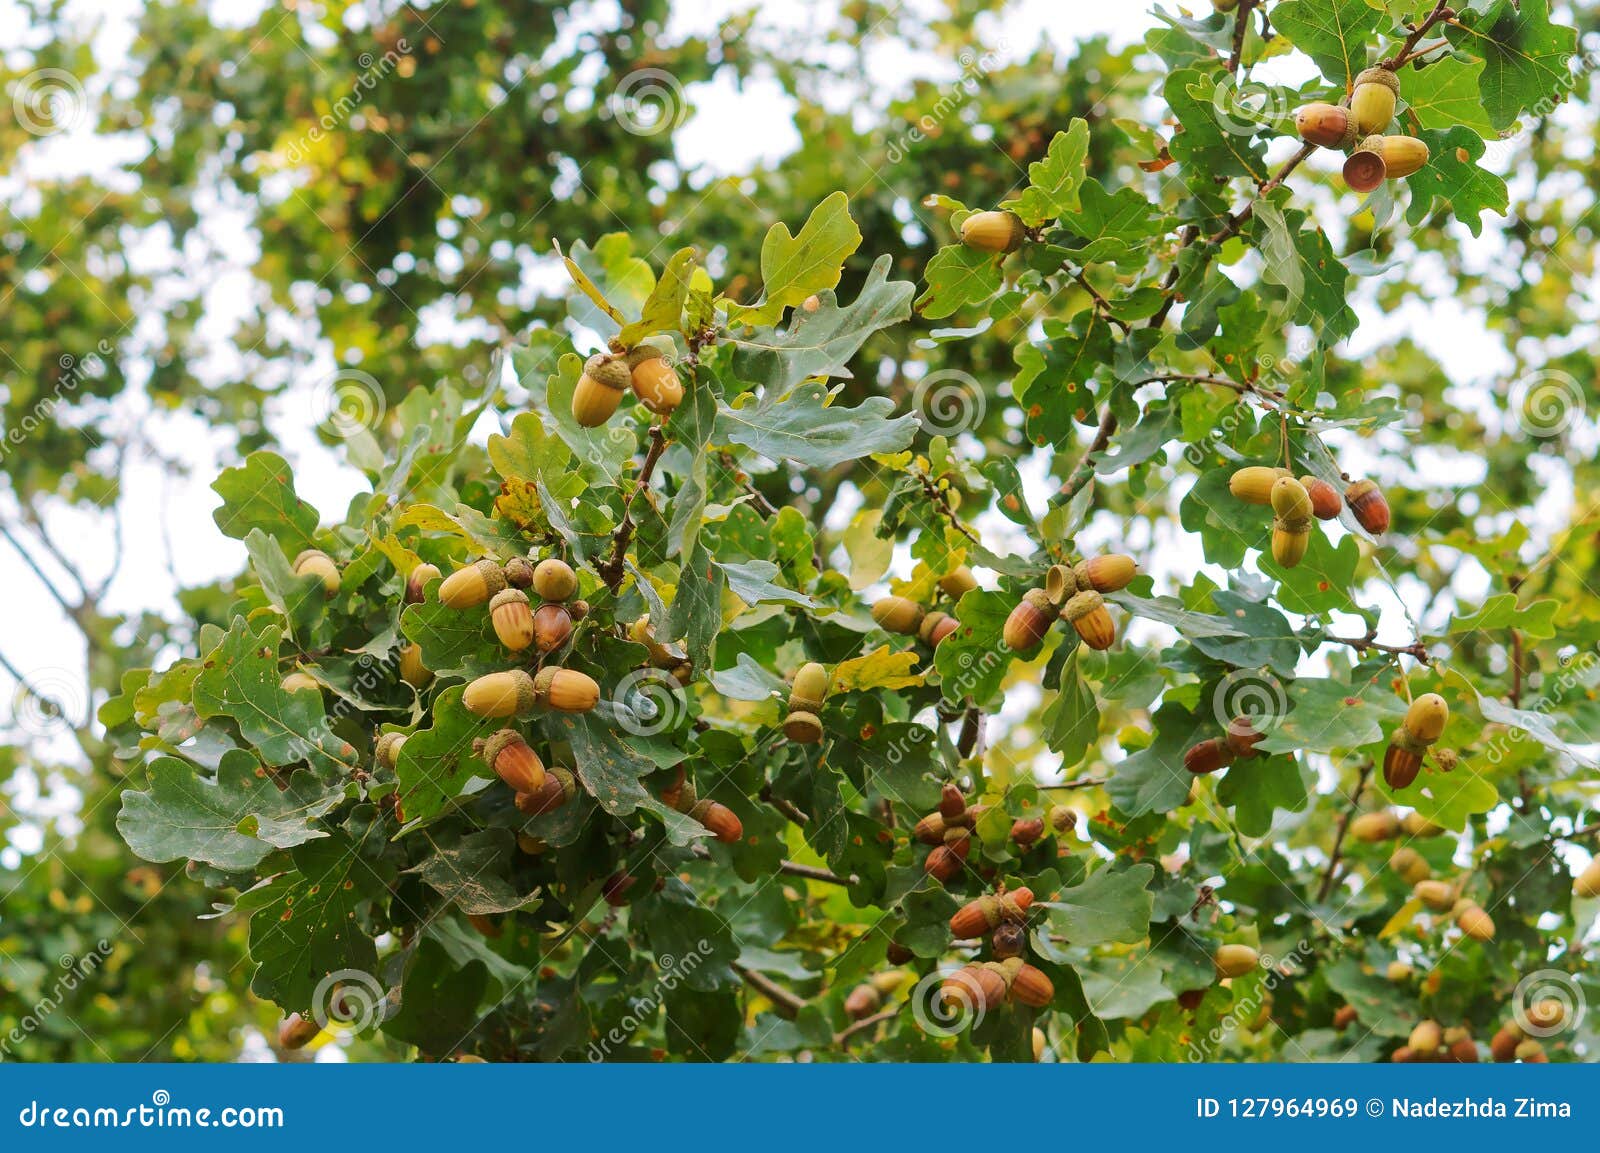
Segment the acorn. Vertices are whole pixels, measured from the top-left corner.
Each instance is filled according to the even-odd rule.
[[[1392,983],[1403,983],[1409,981],[1414,973],[1412,966],[1402,960],[1395,960],[1388,963],[1385,970],[1385,978]]]
[[[1116,637],[1115,625],[1100,593],[1089,590],[1075,593],[1061,610],[1061,616],[1072,624],[1083,643],[1094,650],[1104,650],[1110,648]]]
[[[503,646],[513,652],[518,652],[528,647],[534,641],[534,621],[527,594],[518,589],[508,588],[496,594],[490,602],[490,613],[495,633]]]
[[[1416,838],[1431,838],[1441,835],[1446,831],[1444,827],[1428,821],[1418,813],[1413,811],[1407,813],[1401,820],[1402,831],[1409,837]]]
[[[1137,576],[1137,565],[1132,557],[1121,554],[1104,554],[1079,563],[1074,569],[1074,578],[1078,589],[1092,589],[1103,594],[1122,590]]]
[[[1306,490],[1311,500],[1312,513],[1318,520],[1336,520],[1343,508],[1343,501],[1338,491],[1331,483],[1314,476],[1306,475],[1299,478],[1301,484]]]
[[[548,602],[564,602],[573,596],[577,588],[577,580],[573,569],[563,560],[552,557],[542,561],[533,569],[532,590],[541,600]]]
[[[680,404],[684,395],[684,388],[676,370],[660,349],[649,344],[641,344],[629,353],[628,360],[632,364],[631,375],[632,388],[641,403],[655,415],[669,416]]]
[[[887,632],[911,635],[917,634],[924,615],[923,607],[908,598],[890,595],[880,599],[873,604],[871,610],[874,621]]]
[[[935,812],[929,814],[918,821],[913,830],[913,838],[922,843],[932,845],[943,845],[946,828],[945,820],[941,813]]]
[[[957,601],[967,592],[978,589],[977,581],[969,566],[962,565],[951,572],[939,578],[938,583],[940,589],[948,596]]]
[[[1442,1042],[1442,1029],[1436,1021],[1425,1020],[1415,1025],[1408,1038],[1409,1047],[1415,1052],[1426,1055],[1430,1055],[1439,1049]]]
[[[1179,993],[1176,999],[1179,1006],[1186,1011],[1193,1012],[1203,1003],[1207,990],[1203,988],[1186,990]]]
[[[673,669],[684,660],[684,653],[675,646],[664,645],[657,641],[649,615],[645,613],[627,627],[629,639],[644,646],[647,650],[649,663],[656,668]]]
[[[533,677],[523,670],[509,670],[480,676],[465,687],[462,704],[471,712],[482,717],[509,717],[531,712],[539,700]]]
[[[305,672],[294,671],[285,675],[280,682],[280,687],[284,692],[294,693],[304,691],[314,691],[320,693],[322,687],[315,678]]]
[[[1430,155],[1428,147],[1423,141],[1409,136],[1395,135],[1381,137],[1379,147],[1383,158],[1388,179],[1402,179],[1415,173],[1426,165]]]
[[[1228,747],[1237,759],[1247,759],[1256,755],[1256,747],[1267,735],[1256,728],[1251,718],[1244,715],[1238,715],[1231,719],[1227,727],[1224,739]]]
[[[424,603],[426,586],[442,576],[439,567],[427,562],[421,562],[413,568],[407,577],[404,595],[404,602],[410,604]]]
[[[965,839],[954,842],[947,842],[931,849],[924,863],[925,872],[942,882],[947,882],[961,873],[968,851],[969,842]]]
[[[1399,1047],[1391,1054],[1390,1059],[1392,1063],[1412,1063],[1418,1061],[1420,1056],[1408,1045]]]
[[[1034,1026],[1031,1031],[1031,1040],[1034,1062],[1039,1063],[1043,1061],[1047,1046],[1047,1038],[1045,1033],[1041,1028]]]
[[[1388,174],[1382,144],[1382,136],[1367,136],[1349,155],[1343,165],[1342,172],[1347,185],[1354,191],[1363,194],[1370,193],[1382,185]]]
[[[1368,532],[1375,536],[1385,533],[1391,525],[1390,509],[1382,492],[1376,484],[1368,479],[1351,483],[1345,491],[1344,498],[1357,522]]]
[[[1395,850],[1388,862],[1389,868],[1408,885],[1414,885],[1429,878],[1432,872],[1425,859],[1416,850],[1404,846]]]
[[[1321,102],[1308,104],[1296,110],[1294,118],[1297,133],[1304,142],[1328,149],[1347,148],[1353,141],[1352,119],[1349,110],[1340,106]]]
[[[965,797],[960,788],[954,782],[945,782],[942,786],[938,810],[947,823],[954,823],[967,812],[967,808]]]
[[[1530,1038],[1519,1043],[1516,1047],[1514,1055],[1516,1059],[1528,1063],[1548,1063],[1548,1058],[1540,1042]]]
[[[991,952],[996,959],[1003,960],[1022,955],[1026,948],[1027,932],[1022,924],[1006,922],[996,927],[991,938]]]
[[[1043,836],[1044,830],[1044,820],[1039,818],[1022,818],[1014,821],[1010,833],[1011,838],[1022,850],[1027,850]]]
[[[1078,821],[1078,813],[1068,805],[1058,804],[1050,807],[1047,815],[1050,825],[1057,833],[1064,834],[1070,832],[1075,829]]]
[[[341,581],[339,571],[334,561],[324,552],[314,549],[299,552],[293,563],[293,570],[296,576],[314,576],[321,580],[325,595],[331,596],[338,592]]]
[[[526,793],[518,793],[513,800],[518,811],[528,816],[537,816],[546,814],[560,808],[577,793],[577,782],[570,770],[557,766],[553,766],[545,770],[545,778],[538,790]]]
[[[886,947],[886,959],[889,964],[899,966],[911,962],[915,957],[914,952],[908,947],[896,941],[891,941]]]
[[[439,589],[439,600],[452,609],[464,609],[487,603],[494,595],[506,588],[506,579],[502,566],[492,560],[485,558],[456,571],[444,580]]]
[[[413,642],[406,645],[401,650],[399,660],[399,673],[402,681],[417,689],[424,688],[432,680],[433,674],[424,664],[421,646]]]
[[[1229,480],[1229,490],[1235,498],[1250,504],[1267,505],[1271,503],[1271,491],[1277,480],[1290,475],[1287,469],[1264,466],[1247,466],[1234,471]]]
[[[1249,946],[1240,944],[1224,944],[1217,949],[1213,957],[1214,965],[1219,976],[1226,978],[1240,977],[1255,970],[1259,963],[1259,955],[1255,949]]]
[[[1053,606],[1044,590],[1034,589],[1028,591],[1012,610],[1004,624],[1002,638],[1007,648],[1017,652],[1027,652],[1037,647],[1048,632],[1054,619]]]
[[[819,713],[831,686],[831,675],[825,666],[816,662],[807,662],[796,671],[791,687],[788,703],[791,712]]]
[[[1184,766],[1191,774],[1200,775],[1212,773],[1230,764],[1234,758],[1234,754],[1225,741],[1218,738],[1211,738],[1201,741],[1187,749],[1184,754]]]
[[[875,986],[869,983],[863,983],[853,988],[844,1001],[844,1010],[851,1020],[860,1020],[870,1016],[880,1008],[882,1003],[882,995]]]
[[[287,1050],[298,1050],[310,1043],[321,1031],[321,1027],[316,1020],[306,1018],[298,1013],[292,1013],[280,1023],[278,1034],[278,1043],[280,1048]]]
[[[1478,1047],[1465,1030],[1446,1031],[1446,1040],[1448,1059],[1458,1063],[1476,1063],[1479,1059]],[[1457,1034],[1452,1039],[1452,1033]]]
[[[1026,228],[1019,217],[1008,211],[988,211],[971,214],[965,219],[959,229],[961,242],[968,247],[985,252],[1000,254],[1008,254],[1017,250],[1021,245],[1026,235]]]
[[[475,751],[515,793],[538,793],[543,787],[547,775],[542,761],[519,733],[512,729],[500,729],[488,738],[474,742]]]
[[[743,835],[742,823],[736,814],[726,806],[718,802],[710,800],[700,800],[689,812],[689,816],[710,831],[718,842],[731,844],[741,842]]]
[[[1354,121],[1357,134],[1361,136],[1382,132],[1393,120],[1400,86],[1395,71],[1382,67],[1372,67],[1364,70],[1356,76],[1350,103],[1350,117]]]
[[[518,556],[513,558],[505,563],[502,570],[507,583],[512,587],[525,590],[532,586],[534,567],[532,562],[527,558]]]
[[[570,637],[572,630],[572,618],[566,605],[555,603],[545,603],[532,613],[531,619],[532,637],[536,649],[543,655],[562,647]]]
[[[1401,834],[1401,824],[1399,818],[1389,809],[1359,814],[1350,823],[1349,832],[1357,840],[1368,844],[1393,839]]]
[[[1291,477],[1280,477],[1274,482],[1270,498],[1275,515],[1271,547],[1272,556],[1276,563],[1285,568],[1295,567],[1303,558],[1309,545],[1312,514],[1311,500],[1304,486]]]
[[[572,621],[577,622],[583,620],[588,614],[590,610],[590,604],[584,599],[575,599],[567,602],[566,607]]]
[[[1005,978],[998,969],[970,963],[946,977],[940,985],[940,998],[948,1013],[965,1012],[981,1013],[997,1007],[1004,1001],[1007,991]]]
[[[935,648],[959,626],[957,619],[941,611],[931,611],[925,615],[918,631],[919,638],[926,644]]]
[[[1423,880],[1413,884],[1413,896],[1435,912],[1448,912],[1455,904],[1456,896],[1454,888],[1447,882],[1435,880]]]
[[[1466,937],[1479,941],[1492,940],[1495,936],[1495,926],[1491,917],[1477,904],[1470,904],[1456,913],[1455,923]]]
[[[783,731],[790,741],[797,744],[815,744],[821,741],[824,731],[819,717],[812,712],[801,710],[789,712],[784,722]]]
[[[1039,969],[1013,956],[1001,964],[1012,967],[1008,991],[1011,999],[1024,1005],[1035,1008],[1043,1008],[1052,1002],[1054,995],[1053,982]]]
[[[1491,1055],[1496,1063],[1508,1063],[1516,1060],[1516,1049],[1523,1039],[1520,1030],[1513,1024],[1506,1024],[1495,1033],[1489,1044]]]
[[[1333,1018],[1333,1026],[1335,1030],[1342,1031],[1356,1021],[1358,1015],[1355,1007],[1346,1003],[1336,1011]]]
[[[1006,923],[1020,924],[1026,921],[1027,911],[1033,901],[1033,892],[1024,887],[1001,894],[986,894],[967,903],[950,918],[950,929],[955,939],[969,939],[978,937]]]
[[[595,427],[605,424],[618,408],[624,392],[632,383],[632,375],[625,360],[605,353],[600,353],[588,358],[571,399],[571,414],[581,427]]]
[[[1582,898],[1591,898],[1600,897],[1600,856],[1597,856],[1575,877],[1572,889],[1573,895]]]
[[[592,678],[578,671],[554,666],[542,668],[533,680],[534,696],[540,705],[562,712],[581,713],[591,711],[599,702],[599,686]]]
[[[407,739],[407,734],[399,732],[388,732],[379,736],[374,747],[375,761],[380,767],[391,770],[396,767],[400,753]]]
[[[1428,693],[1418,697],[1410,704],[1400,727],[1392,737],[1384,758],[1384,779],[1391,788],[1398,790],[1408,787],[1416,778],[1421,769],[1422,757],[1429,747],[1438,740],[1448,720],[1449,711],[1446,702],[1438,694]]]

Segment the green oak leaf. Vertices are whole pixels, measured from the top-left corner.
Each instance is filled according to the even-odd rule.
[[[1507,593],[1490,597],[1473,612],[1458,610],[1452,617],[1448,632],[1455,634],[1481,630],[1519,629],[1527,639],[1548,639],[1555,636],[1554,618],[1561,607],[1560,601],[1552,599],[1534,601],[1524,606],[1519,606],[1517,594]]]
[[[479,1007],[489,986],[489,970],[486,962],[477,958],[458,965],[442,942],[424,936],[411,956],[404,973],[399,1010],[383,1022],[384,1035],[417,1047],[423,1054],[442,1055],[449,1053],[469,1037],[480,1018]]]
[[[1272,25],[1297,48],[1309,55],[1326,78],[1348,90],[1357,74],[1367,66],[1368,48],[1382,16],[1378,6],[1366,0],[1285,0],[1272,8]]]
[[[448,902],[468,915],[486,915],[512,912],[535,904],[538,886],[522,893],[509,876],[512,861],[516,860],[516,848],[511,831],[504,829],[486,829],[463,837],[453,845],[430,841],[432,852],[423,862],[408,871],[416,874]]]
[[[749,307],[728,303],[728,323],[755,327],[774,324],[785,309],[801,305],[808,296],[837,287],[844,263],[861,244],[862,236],[850,214],[847,194],[841,191],[829,195],[813,211],[796,236],[781,222],[772,225],[763,242],[760,260],[764,294],[759,305]]]
[[[1047,910],[1047,923],[1051,932],[1066,937],[1070,945],[1080,947],[1109,943],[1139,943],[1148,936],[1153,899],[1149,886],[1155,872],[1153,865],[1141,863],[1122,870],[1107,866],[1094,871],[1082,884],[1062,889],[1037,905]]]
[[[916,418],[910,415],[890,418],[895,404],[886,397],[869,397],[854,408],[830,403],[840,389],[831,390],[820,384],[807,382],[781,399],[737,406],[723,405],[718,412],[713,436],[717,442],[738,444],[775,461],[791,460],[805,468],[826,469],[876,453],[896,452],[908,446],[916,432]]]
[[[1429,163],[1406,179],[1413,194],[1406,218],[1411,225],[1421,224],[1439,201],[1446,203],[1454,214],[1476,236],[1482,233],[1482,212],[1491,211],[1504,217],[1509,209],[1509,193],[1504,179],[1478,164],[1487,149],[1483,139],[1470,128],[1457,126],[1444,131],[1423,131],[1420,137],[1430,148]]]
[[[994,254],[959,244],[942,247],[925,265],[924,276],[927,287],[915,302],[916,313],[928,319],[940,319],[951,316],[961,308],[982,303],[994,296],[1002,287],[1001,258]]]
[[[1028,168],[1029,186],[1016,197],[1005,202],[1001,207],[1015,213],[1026,225],[1037,226],[1049,220],[1073,212],[1079,205],[1078,191],[1085,178],[1090,138],[1089,124],[1084,119],[1074,117],[1066,131],[1058,131],[1052,139],[1043,158],[1030,164]]]
[[[291,558],[310,546],[319,520],[317,509],[297,496],[293,481],[293,470],[282,457],[265,450],[251,453],[242,465],[224,470],[211,486],[224,502],[212,515],[224,536],[244,540],[253,529],[259,529],[275,539]]]
[[[1466,7],[1444,30],[1452,43],[1465,52],[1484,58],[1479,84],[1483,105],[1493,128],[1499,132],[1511,127],[1524,110],[1543,116],[1569,96],[1574,84],[1571,68],[1578,42],[1575,29],[1550,23],[1549,0],[1499,0],[1485,11],[1477,6]]]
[[[684,306],[689,294],[690,280],[696,265],[695,249],[686,247],[675,252],[669,259],[659,280],[654,283],[649,295],[641,307],[640,319],[624,325],[617,338],[624,348],[632,348],[643,337],[658,333],[678,330],[681,324]]]

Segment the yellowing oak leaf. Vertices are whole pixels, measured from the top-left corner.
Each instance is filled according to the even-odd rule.
[[[839,692],[878,689],[900,689],[920,686],[924,681],[924,675],[911,672],[918,660],[918,654],[910,651],[893,652],[885,645],[872,652],[840,663],[833,672],[833,692]]]

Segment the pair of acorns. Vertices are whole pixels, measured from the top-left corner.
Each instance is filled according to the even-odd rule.
[[[668,416],[678,407],[684,396],[683,386],[672,363],[676,350],[669,336],[648,337],[631,349],[624,349],[614,341],[609,351],[596,354],[587,360],[572,397],[571,410],[574,419],[583,427],[597,427],[606,423],[619,407],[623,394],[631,387],[640,402],[656,416]]]
[[[1501,1025],[1489,1043],[1490,1052],[1495,1062],[1504,1063],[1519,1061],[1526,1063],[1548,1063],[1548,1058],[1540,1041],[1527,1035],[1516,1021]],[[1553,1000],[1529,1006],[1526,1015],[1530,1025],[1543,1030],[1558,1030],[1565,1019],[1567,1009],[1558,1001]]]
[[[553,557],[536,562],[518,556],[502,565],[486,557],[451,574],[440,587],[439,600],[448,607],[462,611],[487,602],[496,636],[508,651],[520,652],[532,646],[543,655],[562,647],[570,637],[574,621],[583,619],[589,609],[586,602],[573,599],[579,585],[574,570],[563,560]],[[541,602],[536,611],[525,589],[531,589]],[[412,590],[408,581],[408,600]]]
[[[1364,843],[1373,844],[1403,836],[1414,838],[1427,838],[1440,835],[1445,831],[1443,827],[1428,821],[1417,812],[1410,812],[1401,817],[1389,809],[1361,813],[1353,819],[1349,827],[1350,836]]]
[[[1208,774],[1219,770],[1238,760],[1250,759],[1257,755],[1255,746],[1265,737],[1265,733],[1258,731],[1248,716],[1240,715],[1230,720],[1223,737],[1202,740],[1185,751],[1184,764],[1187,770],[1196,775]]]
[[[1439,880],[1423,879],[1413,885],[1412,896],[1435,914],[1448,915],[1466,937],[1480,941],[1487,941],[1494,938],[1496,930],[1492,917],[1475,901],[1461,894],[1458,885]]]
[[[935,648],[958,628],[959,623],[954,616],[939,610],[929,610],[909,597],[890,595],[873,602],[871,613],[874,620],[885,631],[905,635],[916,635],[923,643]],[[957,603],[966,592],[978,588],[977,580],[969,567],[962,565],[937,581],[940,590]]]
[[[1054,999],[1054,984],[1043,971],[1028,963],[1018,954],[1001,959],[966,964],[945,978],[940,987],[940,998],[948,1011],[984,1013],[996,1008],[1008,1000],[1036,1009],[1048,1007]]]
[[[688,816],[706,828],[718,841],[728,844],[738,843],[743,837],[742,822],[732,810],[719,802],[699,798],[693,783],[687,780],[682,769],[678,769],[672,783],[661,791],[661,800],[669,807]]]
[[[1429,149],[1423,141],[1407,135],[1383,135],[1393,120],[1400,86],[1395,71],[1379,65],[1358,73],[1348,106],[1316,103],[1299,108],[1295,115],[1296,130],[1303,141],[1319,147],[1342,150],[1350,153],[1343,166],[1343,177],[1352,190],[1364,194],[1374,191],[1387,179],[1402,179],[1419,171],[1429,160]]]
[[[912,831],[915,839],[932,847],[924,861],[925,872],[941,882],[947,882],[959,875],[969,854],[974,822],[982,814],[983,806],[968,807],[960,789],[954,783],[945,783],[938,809],[919,820]]]
[[[498,777],[513,790],[516,808],[525,815],[536,816],[555,811],[561,807],[577,793],[577,782],[571,770],[557,766],[546,767],[536,752],[516,730],[502,728],[489,737],[473,740],[473,751],[491,767]]]
[[[1008,616],[1003,628],[1002,639],[1008,649],[1022,653],[1030,652],[1040,644],[1056,619],[1069,621],[1085,645],[1097,650],[1107,649],[1115,642],[1116,629],[1102,594],[1124,589],[1137,575],[1137,564],[1131,557],[1120,554],[1105,554],[1072,566],[1057,564],[1047,570],[1045,588],[1029,590]]]
[[[546,666],[533,674],[517,669],[485,674],[468,683],[463,695],[463,705],[478,717],[505,718],[525,716],[540,708],[572,713],[588,712],[598,705],[600,693],[598,683],[582,672],[557,666]]]
[[[1400,790],[1411,785],[1421,770],[1423,757],[1441,735],[1448,721],[1449,711],[1447,703],[1438,694],[1428,693],[1415,698],[1408,707],[1401,724],[1392,736],[1384,757],[1383,772],[1385,781],[1391,789]]]
[[[1420,1022],[1413,1028],[1406,1044],[1395,1051],[1390,1058],[1394,1063],[1429,1062],[1477,1063],[1478,1051],[1469,1029],[1464,1026],[1445,1028],[1436,1021],[1429,1019]]]
[[[819,714],[831,686],[831,675],[825,666],[816,662],[808,662],[795,672],[788,700],[788,713],[784,723],[784,733],[789,740],[798,744],[814,744],[820,742],[824,733]]]

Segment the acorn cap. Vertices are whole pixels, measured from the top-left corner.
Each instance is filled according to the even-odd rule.
[[[1376,66],[1365,69],[1357,75],[1354,81],[1354,88],[1366,84],[1378,84],[1387,88],[1397,96],[1401,90],[1396,71],[1381,66]]]
[[[513,729],[503,728],[484,738],[474,742],[475,750],[484,762],[492,767],[499,756],[506,748],[514,744],[527,744],[520,733]]]
[[[1358,145],[1356,151],[1352,152],[1343,165],[1343,176],[1348,186],[1354,191],[1364,194],[1372,192],[1382,185],[1387,176],[1387,167],[1382,150],[1381,137],[1369,136]]]
[[[513,588],[506,588],[495,594],[490,600],[489,605],[491,612],[503,606],[517,604],[526,606],[530,603],[527,595],[519,589]]]
[[[391,769],[395,767],[401,749],[404,745],[408,734],[392,731],[380,735],[376,741],[374,753],[377,763],[383,767]]]
[[[819,712],[831,686],[831,675],[825,666],[817,662],[807,662],[796,671],[789,696],[789,710],[811,713]]]
[[[1054,564],[1046,571],[1044,591],[1051,604],[1058,605],[1078,591],[1075,573],[1071,566],[1060,564]]]
[[[659,359],[666,355],[666,351],[646,339],[627,351],[625,355],[625,361],[631,368],[650,360]]]
[[[295,558],[293,562],[293,568],[298,570],[303,563],[314,558],[331,561],[331,557],[320,549],[307,549],[300,552]]]
[[[1101,594],[1093,589],[1075,593],[1066,603],[1061,611],[1061,616],[1070,622],[1075,622],[1103,608],[1105,603]]]
[[[628,389],[631,384],[631,370],[625,358],[619,358],[607,353],[596,353],[585,362],[583,373],[595,382],[620,393]]]
[[[785,720],[783,728],[786,737],[791,741],[798,744],[814,744],[821,741],[824,730],[819,718],[811,711],[799,710],[790,712]]]

